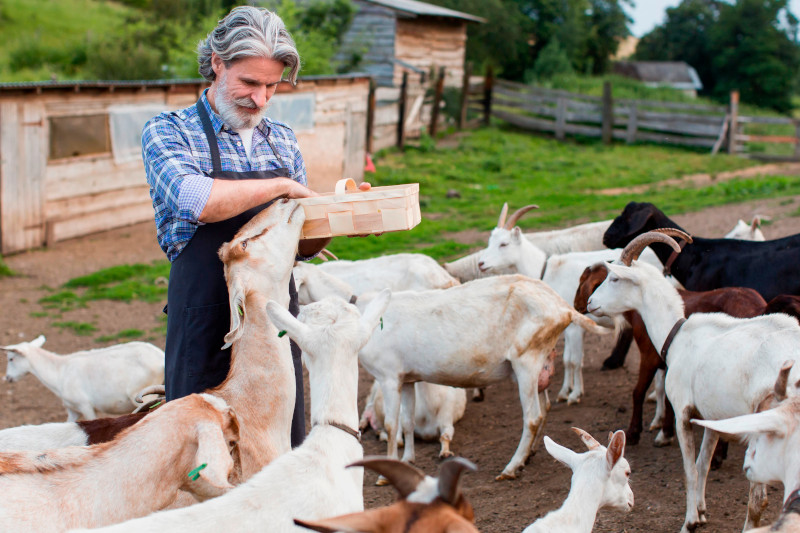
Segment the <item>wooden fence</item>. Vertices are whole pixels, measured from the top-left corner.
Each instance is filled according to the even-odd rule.
[[[729,152],[756,158],[779,160],[800,159],[800,121],[785,117],[743,116],[738,115],[738,92],[732,92],[730,107],[646,100],[614,99],[610,82],[605,84],[603,96],[591,96],[564,91],[543,89],[504,80],[494,80],[493,84],[487,84],[491,101],[488,105],[491,115],[522,128],[551,133],[561,141],[568,135],[600,137],[607,143],[615,139],[631,144],[637,142],[654,142],[708,148],[714,153],[726,148]],[[794,145],[790,154],[778,154],[765,146],[776,143],[790,143]],[[784,131],[787,127],[791,128],[791,136]]]

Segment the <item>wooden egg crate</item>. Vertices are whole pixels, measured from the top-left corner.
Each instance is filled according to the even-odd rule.
[[[416,226],[421,220],[419,201],[419,183],[414,183],[392,186],[374,187],[367,191],[360,191],[352,179],[338,180],[334,193],[326,193],[317,197],[297,199],[304,209],[306,217],[300,239],[307,239],[370,234],[409,230]]]

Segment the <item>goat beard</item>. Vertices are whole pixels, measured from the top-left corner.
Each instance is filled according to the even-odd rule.
[[[258,108],[250,98],[246,97],[233,99],[228,92],[227,79],[227,72],[223,72],[220,77],[219,84],[217,88],[215,104],[218,112],[224,123],[228,124],[235,131],[255,128],[263,119],[269,106],[269,103],[261,108],[258,113],[252,114],[240,111],[239,108],[257,109]]]

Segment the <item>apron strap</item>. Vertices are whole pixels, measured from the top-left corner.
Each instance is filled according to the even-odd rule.
[[[204,132],[210,149],[212,161],[212,167],[214,171],[221,171],[221,164],[219,148],[216,138],[216,133],[213,128],[210,118],[201,97],[196,104],[198,114],[202,123]]]

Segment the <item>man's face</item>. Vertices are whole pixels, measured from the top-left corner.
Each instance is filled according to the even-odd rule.
[[[282,63],[274,60],[258,57],[243,58],[232,63],[226,68],[221,59],[214,55],[212,59],[212,65],[217,76],[215,81],[214,104],[223,121],[235,129],[253,128],[262,120],[267,109],[269,100],[275,93],[285,67]]]

